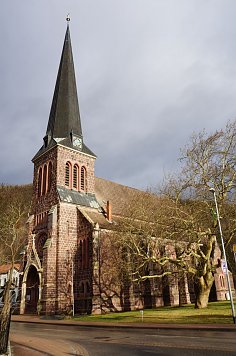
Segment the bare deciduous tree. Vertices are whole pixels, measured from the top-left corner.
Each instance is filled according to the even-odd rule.
[[[236,225],[236,220],[234,216],[235,203],[236,153],[236,121],[228,123],[225,129],[209,136],[205,131],[193,135],[189,143],[182,151],[182,170],[174,176],[167,179],[162,189],[158,191],[157,197],[150,193],[140,195],[127,208],[127,218],[122,223],[122,231],[121,236],[122,244],[126,246],[132,261],[133,280],[140,280],[161,277],[182,271],[193,275],[196,285],[196,308],[202,308],[207,306],[210,292],[214,279],[213,275],[219,263],[218,259],[220,242],[218,229],[215,219],[215,213],[213,199],[209,189],[214,186],[219,204],[225,236],[228,246],[233,241]],[[150,274],[148,266],[150,262],[155,265],[156,274]],[[171,252],[166,246],[173,246],[175,253]]]
[[[27,235],[26,228],[26,224],[25,224],[30,203],[30,200],[25,199],[24,193],[19,191],[17,195],[12,195],[12,190],[8,187],[3,187],[0,189],[5,189],[4,194],[4,210],[1,208],[0,231],[1,261],[1,263],[6,263],[12,265],[8,275],[8,279],[5,285],[3,296],[4,305],[1,311],[0,318],[0,353],[6,352],[5,347],[6,334],[8,331],[8,323],[11,311],[11,288],[13,284],[13,272],[15,263],[19,261],[20,253],[24,247]]]

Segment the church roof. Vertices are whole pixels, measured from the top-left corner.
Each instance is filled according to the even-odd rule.
[[[100,211],[86,207],[78,207],[79,210],[90,223],[95,226],[96,223],[98,223],[100,228],[108,230],[115,230],[116,225],[112,222],[109,222],[104,215]]]
[[[96,156],[83,142],[82,130],[77,92],[76,81],[73,58],[69,26],[68,24],[65,36],[64,42],[57,78],[52,102],[46,134],[44,138],[44,144],[33,158],[33,161],[42,154],[58,144],[71,148],[76,149],[86,154],[96,157]],[[82,142],[82,146],[78,148],[72,144],[73,137],[79,138]]]
[[[82,132],[78,100],[74,67],[73,58],[70,35],[69,26],[67,26],[63,48],[58,73],[54,93],[46,134],[54,138],[58,138],[69,137],[71,131],[77,135],[82,136]]]
[[[91,223],[98,223],[101,228],[112,230],[114,229],[117,222],[124,217],[124,213],[129,204],[135,204],[139,196],[144,196],[145,192],[104,179],[95,177],[95,194],[79,192],[66,188],[62,186],[58,186],[57,189],[60,201],[77,205],[81,213],[85,213],[85,218],[89,217]],[[107,220],[107,201],[110,201],[112,208],[112,223]]]
[[[82,206],[90,207],[92,208],[99,209],[100,207],[99,203],[98,203],[95,195],[90,193],[84,193],[69,189],[66,188],[62,186],[58,186],[57,189],[59,196],[60,200],[64,202],[70,203]]]
[[[140,190],[123,185],[101,178],[95,177],[95,194],[98,201],[100,205],[105,207],[107,201],[110,201],[112,205],[112,215],[116,215],[123,216],[124,214],[124,208],[127,204],[131,203],[141,195],[147,194],[145,192]]]
[[[57,145],[59,145],[58,144],[69,148],[76,149],[73,145],[71,140],[70,138],[66,138],[59,141],[53,140],[55,139],[50,140],[50,141],[46,148],[45,145],[42,146],[33,158],[32,161],[33,161],[39,157],[44,153]],[[80,151],[86,154],[91,156],[96,157],[96,156],[83,142],[82,148]]]

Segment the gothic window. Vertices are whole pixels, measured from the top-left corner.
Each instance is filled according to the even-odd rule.
[[[48,186],[47,191],[50,191],[51,190],[52,178],[52,164],[53,163],[49,162],[48,167]]]
[[[43,196],[46,192],[47,184],[47,165],[45,164],[43,168],[43,173],[42,188],[42,194]]]
[[[41,196],[42,180],[42,168],[39,169],[38,180],[38,196]]]
[[[78,189],[78,182],[79,172],[79,168],[77,164],[75,164],[73,168],[73,189],[74,187],[77,191]]]
[[[221,287],[224,288],[225,288],[224,279],[225,278],[221,275],[220,274],[220,279]]]
[[[71,188],[71,166],[70,162],[66,162],[65,171],[65,185],[70,188]]]
[[[87,187],[86,186],[87,174],[86,169],[83,165],[81,168],[81,189],[82,191],[86,191]]]
[[[47,235],[44,234],[39,236],[38,237],[36,241],[36,247],[38,255],[41,261],[43,257],[43,247],[47,239]]]
[[[39,197],[46,194],[51,189],[52,177],[52,164],[50,161],[49,164],[44,164],[44,166],[39,168],[38,179],[38,195]]]

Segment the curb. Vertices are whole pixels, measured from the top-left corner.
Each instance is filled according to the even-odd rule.
[[[120,324],[116,323],[94,322],[85,322],[67,321],[61,320],[63,321],[49,320],[27,320],[23,318],[21,319],[16,319],[12,318],[12,322],[23,323],[54,325],[58,325],[70,327],[77,327],[100,328],[135,329],[154,329],[159,330],[157,329],[166,330],[192,330],[201,331],[205,330],[214,331],[225,331],[230,332],[228,331],[236,332],[236,325],[234,324],[230,325],[226,324],[227,325],[201,324],[189,324],[191,325],[183,324],[157,324],[139,323],[135,324],[123,323]]]

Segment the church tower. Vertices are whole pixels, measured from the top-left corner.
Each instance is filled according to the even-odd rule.
[[[46,133],[43,139],[43,144],[32,160],[34,164],[32,215],[28,219],[29,235],[22,281],[21,313],[36,313],[51,314],[63,312],[80,312],[84,310],[90,313],[92,294],[92,227],[79,211],[80,206],[98,209],[99,205],[95,196],[94,162],[97,156],[85,145],[82,130],[78,100],[68,18],[67,27],[52,103]],[[82,290],[83,298],[79,298]]]

